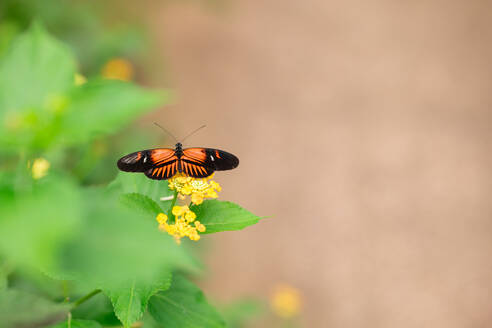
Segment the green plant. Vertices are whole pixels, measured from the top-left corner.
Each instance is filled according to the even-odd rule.
[[[97,74],[108,60],[116,56],[128,58],[135,62],[141,61],[149,51],[149,44],[144,30],[138,16],[124,11],[125,6],[115,1],[81,1],[47,0],[43,1],[31,0],[1,0],[0,5],[0,56],[7,49],[10,43],[16,36],[29,27],[33,19],[41,22],[58,38],[64,42],[79,55],[77,59],[83,73],[90,76]]]
[[[179,191],[170,189],[167,182],[150,180],[143,175],[120,173],[111,184],[91,184],[73,158],[77,154],[77,161],[91,167],[93,153],[85,151],[89,145],[106,140],[142,114],[168,101],[168,92],[149,91],[127,82],[97,79],[81,84],[75,84],[76,69],[75,60],[68,47],[53,38],[38,24],[34,24],[28,31],[15,39],[0,61],[0,315],[2,327],[35,326],[74,327],[131,326],[140,319],[146,327],[224,327],[225,321],[187,276],[200,270],[200,263],[193,254],[191,242],[180,245],[168,233],[160,231],[156,219],[168,212],[169,225],[178,223],[173,214],[185,207],[175,206]],[[197,230],[209,233],[240,229],[258,222],[259,218],[236,204],[215,200],[203,200],[211,195],[200,194],[186,210],[195,213],[192,220],[199,220],[204,227]],[[103,164],[116,171],[115,161]]]

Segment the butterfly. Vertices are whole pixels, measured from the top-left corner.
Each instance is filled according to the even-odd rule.
[[[130,172],[143,172],[148,178],[158,180],[165,180],[170,178],[179,172],[191,177],[198,178],[204,178],[209,176],[216,171],[229,170],[237,167],[239,163],[239,159],[234,155],[222,150],[211,148],[189,148],[183,149],[181,143],[177,142],[174,149],[168,148],[161,148],[138,151],[124,156],[118,160],[117,165],[121,171]],[[187,138],[205,126],[202,126],[187,136],[183,140]],[[167,133],[176,138],[166,130],[158,124],[154,123]]]

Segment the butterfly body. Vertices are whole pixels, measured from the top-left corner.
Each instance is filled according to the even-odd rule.
[[[232,169],[238,166],[239,160],[236,156],[225,151],[211,148],[189,148],[183,149],[182,144],[178,142],[174,149],[166,148],[161,148],[138,151],[127,155],[118,160],[117,165],[120,170],[127,172],[143,172],[147,177],[157,180],[164,180],[173,176],[179,172],[195,178],[203,178],[209,176],[215,171]]]

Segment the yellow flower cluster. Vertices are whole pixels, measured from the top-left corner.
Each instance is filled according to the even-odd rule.
[[[115,79],[124,81],[128,81],[132,80],[134,74],[134,70],[133,66],[131,62],[123,58],[113,58],[106,63],[102,69],[101,73],[104,78],[109,79]]]
[[[301,309],[301,301],[300,292],[295,288],[288,285],[278,285],[271,298],[270,302],[274,313],[280,317],[287,319],[298,315]]]
[[[74,78],[74,82],[76,86],[79,86],[85,84],[87,82],[87,78],[84,76],[78,73],[76,73]]]
[[[46,176],[51,165],[50,162],[43,158],[36,158],[32,164],[31,173],[32,171],[32,177],[36,180],[40,179],[45,176]]]
[[[156,218],[159,224],[159,230],[165,231],[169,234],[173,236],[178,244],[180,243],[182,237],[187,237],[191,240],[197,241],[201,238],[198,232],[203,232],[206,230],[205,226],[196,220],[196,214],[189,209],[188,206],[173,206],[172,213],[175,217],[175,224],[167,224],[168,218],[164,213],[157,214],[159,215]]]
[[[213,176],[213,173],[211,176],[204,178],[196,178],[190,177],[181,173],[178,173],[168,180],[170,189],[177,191],[179,196],[183,199],[187,196],[191,196],[191,200],[193,204],[198,205],[202,203],[205,198],[217,198],[218,196],[217,192],[221,192],[221,187],[217,182],[210,180]]]

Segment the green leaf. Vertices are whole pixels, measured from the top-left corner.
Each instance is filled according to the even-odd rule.
[[[134,120],[140,115],[152,109],[156,106],[163,103],[166,97],[162,92],[148,91],[128,82],[112,80],[94,80],[74,89],[70,96],[70,103],[61,124],[62,128],[61,134],[62,142],[67,145],[78,144],[84,143],[96,137],[114,133],[122,128]]]
[[[142,321],[144,324],[144,328],[161,328],[161,327],[153,318],[150,314],[149,311],[146,311],[143,316]]]
[[[108,191],[120,195],[122,194],[137,193],[144,195],[150,198],[160,205],[164,203],[160,198],[173,196],[173,191],[169,189],[167,180],[162,181],[149,179],[142,173],[119,172],[119,173],[115,180],[111,182],[108,187]]]
[[[225,327],[225,323],[217,312],[207,301],[202,291],[193,284],[181,276],[177,275],[174,278],[170,288],[166,291],[158,293],[151,298],[149,304],[149,312],[154,319],[161,327],[172,328],[206,328]]]
[[[37,327],[46,322],[55,322],[64,318],[67,314],[69,310],[69,305],[55,303],[32,294],[16,290],[11,289],[9,290],[0,291],[0,309],[1,327],[13,328],[20,327]]]
[[[62,94],[74,85],[75,62],[68,48],[64,45],[50,36],[40,24],[33,24],[29,31],[15,39],[11,48],[0,65],[0,116],[2,111],[18,111],[41,106],[52,96],[56,96]]]
[[[75,62],[68,48],[53,38],[38,24],[33,24],[29,31],[15,39],[10,50],[0,64],[0,148],[5,152],[17,150],[28,145],[33,148],[46,148],[52,142],[57,131],[56,120],[66,106],[68,101],[65,95],[74,86]]]
[[[8,281],[7,276],[5,273],[6,272],[0,272],[0,291],[1,291],[6,289],[8,285]]]
[[[257,223],[260,219],[260,218],[236,204],[226,201],[210,200],[206,200],[200,205],[196,206],[192,206],[191,210],[196,213],[198,220],[206,227],[206,231],[203,233],[213,233],[223,231],[240,230],[246,227]]]
[[[29,267],[33,266],[51,274],[57,266],[58,260],[57,254],[63,245],[77,230],[80,218],[80,196],[75,185],[68,181],[47,176],[34,185],[32,190],[18,191],[14,198],[2,203],[0,207],[0,253],[13,263]]]
[[[4,53],[6,49],[8,49],[10,44],[15,37],[20,31],[20,27],[18,23],[13,20],[9,19],[2,19],[4,20],[0,22],[0,58],[3,53]],[[2,11],[1,5],[0,3],[0,11]]]
[[[98,189],[91,189],[84,193],[85,210],[83,214],[83,223],[77,230],[77,234],[73,236],[63,249],[61,264],[61,271],[70,274],[81,283],[88,287],[108,290],[122,287],[134,279],[139,283],[150,283],[156,280],[163,271],[181,268],[192,269],[194,265],[193,260],[183,247],[179,247],[169,235],[158,230],[158,223],[154,220],[149,220],[147,215],[140,214],[134,211],[129,211],[115,199]]]
[[[112,303],[108,297],[102,293],[100,293],[89,300],[81,304],[71,311],[73,319],[80,319],[91,320],[99,322],[102,326],[110,326],[114,327],[122,325],[119,320],[115,315]],[[82,297],[82,295],[87,295],[89,291],[78,292],[79,297]],[[77,299],[76,297],[72,297],[72,299]],[[75,291],[70,294],[74,295]],[[76,289],[76,287],[78,284],[74,284]]]
[[[0,207],[0,254],[12,263],[28,268],[35,266],[55,279],[76,280],[85,288],[111,288],[118,287],[130,279],[136,279],[139,283],[152,282],[165,270],[186,269],[194,269],[196,265],[186,249],[178,246],[168,234],[158,230],[158,223],[154,220],[149,220],[149,215],[130,211],[103,189],[93,188],[77,191],[72,184],[63,180],[52,178],[51,174],[35,183],[32,191],[19,192],[13,195],[0,189],[0,200],[5,199]]]
[[[153,200],[147,196],[137,193],[131,193],[129,194],[124,194],[120,196],[121,203],[129,208],[137,211],[154,217],[159,214],[163,212],[162,208]]]
[[[59,298],[61,291],[60,286],[61,284],[59,280],[56,280],[36,268],[29,268],[25,266],[16,266],[15,271],[13,271],[9,277],[8,286],[13,289],[17,289],[39,295],[52,300]]]
[[[102,327],[97,321],[87,320],[74,319],[70,321],[70,324],[66,321],[57,324],[49,327],[50,328],[102,328]]]
[[[114,289],[104,289],[103,292],[110,298],[114,308],[115,313],[125,327],[130,327],[133,323],[141,318],[147,308],[149,298],[158,292],[168,289],[171,283],[171,273],[161,275],[156,281],[149,283],[140,283],[134,280],[131,284]]]

